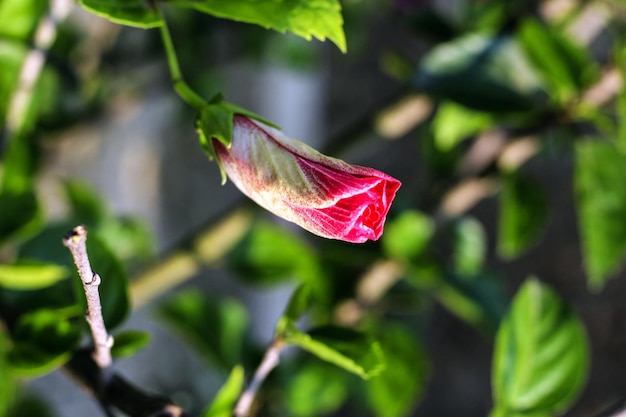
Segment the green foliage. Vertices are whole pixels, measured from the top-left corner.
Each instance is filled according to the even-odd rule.
[[[552,27],[533,19],[525,19],[520,26],[518,34],[521,45],[531,61],[539,72],[558,102],[564,102],[568,101],[583,88],[589,85],[594,79],[597,74],[597,66],[586,50],[577,45],[559,33]]]
[[[150,340],[150,334],[142,331],[128,330],[117,334],[114,337],[114,344],[111,350],[111,355],[115,358],[123,358],[132,356],[147,345]]]
[[[511,259],[517,257],[535,243],[544,229],[548,210],[547,199],[539,183],[527,177],[523,176],[518,172],[503,173],[498,230],[498,254],[505,259]]]
[[[169,0],[168,3],[175,6],[192,8],[219,17],[255,24],[282,32],[289,31],[308,40],[314,37],[322,41],[328,38],[343,52],[347,50],[345,36],[343,30],[343,20],[341,14],[341,6],[338,0],[279,0],[259,2],[254,0],[231,0],[227,2],[216,0]]]
[[[410,259],[415,257],[422,253],[427,247],[434,233],[434,225],[431,218],[422,213],[415,211],[406,211],[402,215],[390,222],[386,227],[386,231],[382,238],[383,248],[389,257],[401,259]]]
[[[367,392],[367,400],[378,417],[398,417],[407,416],[419,401],[425,387],[427,378],[429,374],[428,360],[425,352],[420,343],[406,326],[395,324],[385,323],[380,328],[378,334],[386,362],[386,367],[379,375],[366,382]]]
[[[112,0],[80,0],[81,4],[85,9],[119,24],[142,28],[151,28],[160,26],[162,23],[161,15],[152,7],[150,3],[143,0],[126,0],[122,1]]]
[[[54,417],[55,415],[50,405],[40,397],[30,393],[26,393],[25,395],[20,395],[12,406],[8,415],[15,417]]]
[[[304,282],[313,283],[320,278],[320,270],[315,252],[293,232],[269,222],[258,221],[251,227],[246,235],[241,240],[229,253],[226,259],[230,268],[237,272],[240,277],[249,283],[265,285],[280,283],[296,278]]]
[[[476,219],[469,217],[464,217],[455,222],[454,229],[454,250],[453,259],[454,271],[457,276],[468,277],[476,276],[483,268],[487,250],[486,233],[483,227]]]
[[[12,265],[0,265],[0,287],[3,287],[16,290],[28,290],[45,288],[63,279],[67,278],[70,273],[68,269],[62,266],[51,264],[19,263]]]
[[[483,112],[475,111],[451,102],[443,102],[439,107],[435,118],[430,125],[432,129],[436,146],[442,151],[449,151],[464,140],[487,129],[493,122],[489,114]]]
[[[366,334],[352,329],[328,325],[312,329],[304,333],[293,327],[279,336],[285,343],[297,346],[313,354],[319,358],[360,376],[364,379],[368,379],[379,374],[385,367],[384,357],[379,343]]]
[[[0,37],[3,37],[24,40],[29,40],[38,20],[45,12],[47,8],[48,2],[44,0],[3,0],[0,4]]]
[[[469,108],[481,111],[496,112],[510,112],[529,111],[543,106],[543,100],[540,94],[540,85],[528,62],[513,39],[508,38],[488,37],[483,35],[471,34],[437,46],[422,59],[420,68],[414,79],[414,86],[419,90],[439,98],[450,100]]]
[[[626,184],[623,167],[626,162],[626,156],[618,151],[612,144],[591,140],[579,143],[576,147],[575,188],[580,231],[581,231],[585,267],[589,276],[588,284],[593,289],[598,290],[602,288],[608,275],[616,271],[626,254]]]
[[[228,370],[242,362],[244,349],[246,348],[246,334],[248,327],[248,316],[246,311],[237,301],[226,299],[216,300],[193,291],[185,291],[177,294],[159,307],[159,315],[175,330],[191,343],[202,356],[213,365]]]
[[[23,137],[18,137],[11,143],[3,160],[2,173],[0,184],[0,224],[0,243],[11,237],[23,234],[38,227],[40,220],[40,210],[35,193],[33,176],[34,166],[34,158],[31,144]]]
[[[9,338],[6,332],[2,329],[0,329],[0,417],[9,416],[8,412],[14,400],[14,396],[16,389],[16,381],[11,372],[9,358],[7,357],[9,350]]]
[[[51,371],[68,360],[72,352],[76,348],[81,336],[81,329],[70,321],[80,315],[80,310],[73,308],[72,309],[56,310],[41,309],[22,315],[13,332],[14,347],[9,354],[12,370],[19,374],[33,376],[44,374]]]
[[[227,380],[213,400],[210,406],[202,415],[202,417],[231,417],[233,414],[233,408],[237,400],[244,385],[244,369],[240,366],[235,366],[232,370]]]
[[[559,414],[568,408],[576,398],[587,378],[589,355],[586,336],[581,323],[575,315],[559,298],[553,291],[535,279],[530,279],[523,284],[513,301],[511,309],[498,330],[493,360],[493,369],[492,373],[494,404],[493,416],[530,415],[534,416]]]
[[[289,378],[285,388],[285,401],[290,415],[296,417],[310,417],[320,415],[325,415],[337,410],[345,400],[348,394],[346,374],[341,370],[333,366],[314,362],[309,362],[294,369],[294,375]]]

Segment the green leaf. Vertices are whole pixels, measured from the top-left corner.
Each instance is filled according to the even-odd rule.
[[[233,409],[244,386],[244,368],[238,365],[233,368],[226,382],[217,394],[213,400],[210,407],[201,415],[204,417],[231,417],[233,414]]]
[[[78,317],[81,311],[75,308],[70,309],[58,310],[41,309],[22,316],[17,324],[13,334],[14,346],[9,355],[12,368],[17,374],[32,376],[45,374],[60,366],[67,361],[78,344],[81,334],[80,327],[71,323],[69,319]]]
[[[548,210],[547,199],[539,183],[529,178],[523,177],[517,172],[503,174],[502,188],[500,202],[500,212],[498,228],[498,254],[505,259],[511,259],[518,256],[536,242],[544,229]]]
[[[203,295],[197,292],[188,291],[177,294],[160,306],[159,313],[171,327],[182,335],[186,340],[192,344],[201,355],[211,363],[227,370],[242,362],[243,349],[246,343],[246,335],[248,327],[248,316],[246,311],[237,301],[226,299],[214,299]]]
[[[382,243],[387,256],[394,258],[407,259],[414,258],[423,252],[427,247],[434,233],[434,225],[430,217],[418,211],[406,211],[397,218],[388,223],[382,238]]]
[[[81,5],[86,9],[91,12],[107,19],[115,23],[144,29],[156,27],[162,25],[162,20],[156,8],[157,6],[152,7],[149,1],[141,0],[80,0]]]
[[[377,377],[367,381],[367,400],[377,417],[401,417],[409,415],[410,411],[416,406],[426,385],[426,381],[429,375],[428,361],[424,349],[409,329],[402,325],[385,322],[381,324],[378,334],[386,361],[386,367]]]
[[[168,4],[175,6],[192,8],[219,17],[254,24],[283,33],[289,31],[308,40],[314,37],[322,41],[329,38],[342,52],[346,53],[346,43],[341,12],[341,6],[339,0],[277,0],[269,1],[247,0],[231,0],[227,1],[217,0],[169,0]]]
[[[519,25],[518,38],[522,47],[531,61],[551,88],[551,97],[557,97],[557,102],[562,103],[572,98],[577,92],[591,84],[598,72],[597,65],[591,57],[587,50],[575,44],[568,38],[557,32],[556,28],[540,23],[537,19],[527,18]]]
[[[440,105],[435,117],[431,124],[436,146],[443,151],[449,151],[462,141],[485,130],[492,125],[493,121],[489,114],[482,112],[475,111],[451,102],[445,102]]]
[[[39,396],[31,393],[22,394],[21,392],[17,399],[10,409],[8,416],[19,417],[55,417],[52,405]]]
[[[0,329],[0,417],[7,417],[15,414],[9,414],[9,410],[14,402],[14,397],[17,386],[17,382],[11,373],[7,355],[9,351],[9,338],[4,329]]]
[[[44,288],[49,286],[63,279],[66,279],[70,274],[69,270],[65,267],[52,264],[41,264],[19,263],[12,265],[0,265],[0,286],[7,288],[18,290],[28,290]]]
[[[385,362],[380,344],[369,336],[363,333],[351,329],[328,325],[313,329],[305,334],[294,328],[284,338],[285,343],[297,346],[309,352],[322,359],[348,371],[358,375],[364,379],[368,379],[379,374],[385,367]]]
[[[114,344],[111,350],[111,355],[115,358],[123,358],[132,356],[147,345],[150,340],[150,334],[146,332],[133,330],[128,330],[117,334],[114,337]]]
[[[294,323],[307,311],[311,304],[312,298],[311,287],[304,284],[298,287],[293,293],[282,317],[283,317],[290,322]]]
[[[297,367],[291,377],[287,380],[284,388],[286,405],[289,410],[289,415],[296,417],[311,417],[321,415],[328,415],[340,407],[348,395],[348,380],[345,373],[333,366],[317,363],[307,363],[306,365]]]
[[[264,221],[259,221],[254,223],[245,236],[233,248],[226,256],[227,264],[245,281],[256,284],[267,285],[282,283],[291,279],[298,278],[303,282],[313,282],[319,279],[321,273],[316,254],[297,234],[279,225]]]
[[[73,216],[81,223],[89,227],[96,226],[105,220],[108,215],[106,204],[93,188],[85,182],[80,180],[66,180],[64,183],[64,188],[69,206]]]
[[[515,41],[505,37],[492,37],[476,34],[470,34],[438,46],[423,58],[420,68],[414,79],[415,88],[433,96],[453,101],[471,109],[492,112],[513,112],[537,110],[544,107],[545,100],[538,80]]]
[[[39,20],[47,12],[48,1],[44,0],[3,0],[0,4],[0,37],[13,38],[23,40],[30,40],[33,31]]]
[[[3,161],[2,176],[0,183],[0,223],[0,242],[17,234],[23,234],[36,228],[42,219],[35,193],[33,180],[34,158],[32,146],[25,136],[17,135],[12,140]]]
[[[454,229],[455,235],[453,260],[455,273],[462,277],[471,277],[476,275],[482,270],[487,251],[487,238],[486,233],[480,222],[473,218],[465,217],[455,223]]]
[[[493,362],[492,377],[494,394],[494,409],[500,411],[494,415],[516,415],[520,413],[536,415],[548,414],[553,415],[562,413],[575,401],[587,378],[589,353],[587,339],[582,325],[575,315],[559,298],[553,291],[535,279],[530,279],[523,284],[514,299],[510,310],[500,327],[497,334]]]
[[[584,264],[589,276],[588,285],[597,290],[602,288],[608,275],[616,271],[621,265],[626,253],[626,183],[623,168],[626,164],[626,156],[610,144],[597,141],[582,141],[576,145],[576,162],[574,178],[579,227],[581,233]]]

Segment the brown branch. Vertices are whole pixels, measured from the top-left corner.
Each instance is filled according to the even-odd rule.
[[[83,226],[77,226],[65,235],[63,242],[66,247],[68,247],[72,255],[82,282],[87,302],[86,320],[90,327],[94,343],[94,347],[93,358],[100,368],[104,369],[110,367],[112,363],[112,359],[110,351],[113,344],[113,338],[107,332],[102,314],[102,310],[98,288],[101,282],[100,276],[92,271],[86,249],[87,229]]]
[[[275,339],[267,350],[264,357],[245,391],[240,396],[233,413],[235,417],[250,417],[252,406],[259,390],[262,384],[270,373],[279,363],[279,356],[285,346],[282,340],[278,339]]]
[[[187,415],[183,409],[175,405],[167,398],[156,394],[148,393],[134,385],[115,373],[111,373],[110,377],[104,382],[100,376],[102,371],[88,350],[80,350],[74,354],[71,360],[65,364],[63,370],[73,379],[90,393],[106,410],[110,407],[114,407],[118,410],[131,417],[186,417]]]

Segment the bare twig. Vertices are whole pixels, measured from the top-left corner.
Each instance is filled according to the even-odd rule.
[[[234,417],[249,417],[251,412],[251,408],[258,392],[262,384],[269,374],[279,363],[279,357],[281,352],[285,345],[281,339],[275,339],[266,351],[265,355],[248,386],[239,399],[234,409]]]
[[[71,360],[63,366],[64,371],[73,379],[93,395],[100,404],[107,409],[112,406],[130,417],[186,417],[187,415],[182,408],[173,404],[170,400],[162,396],[146,392],[115,373],[103,384],[98,375],[101,370],[94,360],[90,352],[85,350],[80,350],[74,354]]]
[[[110,350],[113,344],[113,340],[112,336],[108,334],[104,323],[98,288],[101,282],[100,276],[92,271],[86,249],[87,229],[83,226],[77,226],[65,235],[63,241],[64,245],[68,247],[72,255],[84,288],[87,302],[87,306],[86,319],[90,327],[95,347],[93,357],[98,366],[103,369],[107,368],[112,364],[112,360]]]
[[[28,108],[31,102],[34,88],[44,66],[47,52],[56,38],[57,28],[58,24],[68,15],[73,5],[72,0],[52,0],[50,3],[50,11],[40,21],[35,32],[33,43],[33,47],[24,59],[20,72],[18,84],[11,97],[8,107],[6,118],[6,134],[7,140],[15,134],[20,132],[24,123]]]

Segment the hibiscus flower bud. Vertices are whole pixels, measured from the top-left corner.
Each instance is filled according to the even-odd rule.
[[[396,193],[401,184],[397,179],[374,169],[353,165],[321,154],[304,143],[286,137],[279,131],[262,123],[240,115],[234,115],[231,147],[227,147],[218,140],[212,139],[215,153],[228,177],[241,191],[258,204],[276,215],[294,223],[313,233],[323,237],[357,243],[378,239],[381,235],[386,217]]]

